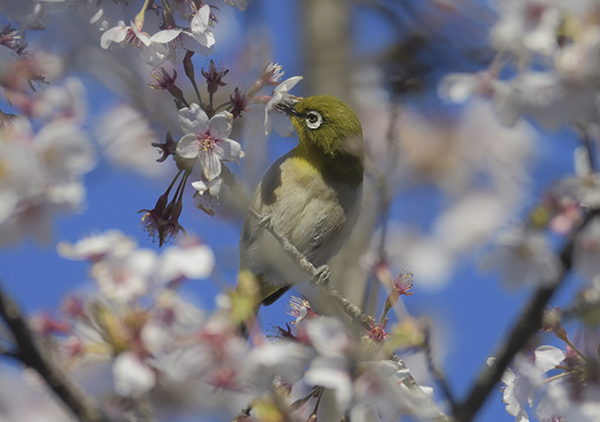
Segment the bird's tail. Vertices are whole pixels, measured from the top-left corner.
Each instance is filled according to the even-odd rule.
[[[238,277],[238,284],[235,290],[231,293],[232,305],[232,318],[234,322],[238,327],[238,331],[244,338],[248,339],[256,320],[260,308],[262,303],[261,296],[261,282],[260,277],[255,275],[249,270],[241,268]]]
[[[292,286],[275,286],[265,281],[263,274],[256,275],[249,270],[241,268],[238,277],[238,286],[232,294],[232,315],[236,324],[238,324],[238,330],[247,340],[257,319],[258,313],[262,305],[268,306],[272,304],[288,290]]]

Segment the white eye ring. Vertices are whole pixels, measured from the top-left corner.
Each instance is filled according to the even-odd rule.
[[[311,129],[318,129],[321,125],[323,120],[321,114],[316,111],[310,111],[307,113],[306,122],[307,126]]]

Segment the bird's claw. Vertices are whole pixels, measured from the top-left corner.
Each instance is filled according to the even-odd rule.
[[[310,285],[313,286],[319,285],[325,283],[330,279],[331,273],[330,269],[328,265],[323,265],[318,268],[317,269],[316,275],[314,276],[310,282]]]

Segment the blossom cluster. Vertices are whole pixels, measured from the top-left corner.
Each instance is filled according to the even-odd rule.
[[[85,202],[86,190],[81,177],[95,166],[95,152],[88,135],[83,128],[86,116],[85,89],[80,80],[72,78],[42,90],[36,91],[43,84],[61,75],[61,62],[57,57],[40,53],[34,54],[18,41],[21,36],[9,25],[4,28],[0,43],[5,58],[0,66],[0,85],[9,103],[0,114],[0,243],[5,244],[15,243],[25,236],[31,236],[42,242],[48,242],[52,238],[51,223],[53,215],[58,212],[81,210]]]
[[[597,334],[590,330],[580,331],[573,342],[561,322],[564,313],[558,308],[545,310],[543,331],[551,332],[564,343],[564,351],[556,347],[547,345],[540,346],[530,353],[523,352],[516,356],[510,368],[506,370],[502,378],[503,388],[503,400],[506,405],[506,411],[518,421],[523,422],[530,420],[530,409],[535,408],[535,413],[538,419],[544,421],[596,421],[600,416],[600,407],[599,403],[600,383],[598,372]],[[590,308],[580,304],[579,315],[580,319]],[[493,364],[494,359],[490,358],[487,363]]]
[[[590,125],[599,123],[599,113],[597,101],[599,73],[597,63],[597,54],[600,43],[600,28],[597,18],[599,11],[596,1],[565,2],[530,0],[504,0],[496,2],[498,19],[489,32],[491,46],[498,51],[496,59],[486,71],[467,74],[451,74],[442,81],[438,90],[442,97],[455,102],[463,102],[474,95],[492,100],[501,121],[508,125],[513,125],[522,117],[532,118],[546,128],[556,128],[564,124],[584,123]],[[510,63],[518,63],[517,69],[511,68]]]
[[[494,3],[498,19],[489,31],[490,46],[497,52],[488,69],[474,73],[449,74],[439,83],[438,92],[443,99],[461,104],[475,97],[492,105],[495,115],[504,125],[513,127],[529,119],[548,132],[568,125],[574,129],[582,144],[574,152],[574,174],[561,178],[546,189],[541,198],[530,210],[523,223],[515,224],[497,234],[491,251],[484,259],[484,266],[500,270],[508,287],[518,287],[528,284],[544,289],[556,289],[571,266],[581,286],[575,299],[562,318],[577,322],[573,341],[561,324],[561,311],[557,309],[547,311],[544,331],[550,331],[565,344],[564,349],[546,345],[520,352],[504,375],[502,396],[508,413],[518,421],[533,420],[533,408],[539,421],[591,421],[600,419],[598,370],[597,321],[592,315],[598,307],[600,269],[598,265],[599,223],[596,214],[600,203],[598,199],[597,137],[600,112],[598,100],[600,92],[598,65],[600,38],[600,10],[596,1],[571,2],[527,0],[523,1],[501,0]],[[556,244],[565,243],[562,255],[557,252]]]
[[[288,93],[303,77],[295,76],[284,81],[280,80],[284,73],[281,66],[271,63],[264,67],[260,76],[246,92],[242,93],[236,88],[229,101],[217,107],[213,106],[213,97],[219,88],[226,85],[223,79],[228,74],[228,69],[218,68],[211,59],[208,71],[203,69],[201,73],[205,80],[209,98],[207,103],[202,101],[202,96],[197,92],[198,102],[188,102],[183,93],[176,85],[176,71],[172,76],[161,66],[153,73],[156,83],[150,86],[155,89],[166,90],[183,106],[178,109],[178,121],[183,135],[176,143],[168,133],[166,143],[153,143],[163,154],[157,161],[163,161],[172,154],[179,170],[165,193],[161,196],[152,210],[143,210],[142,225],[149,234],[161,244],[173,239],[183,230],[178,220],[182,208],[183,194],[188,179],[197,164],[201,170],[199,179],[193,182],[195,206],[212,216],[224,182],[222,175],[224,161],[237,161],[245,156],[240,143],[229,138],[232,131],[234,119],[241,116],[249,102],[265,103],[265,133],[269,133],[272,127],[282,136],[293,136],[294,129],[288,116],[276,107],[279,103],[293,103],[297,98]],[[256,96],[265,86],[275,86],[271,96]],[[169,202],[170,192],[179,178],[175,193]],[[191,81],[196,84],[194,76],[187,74]],[[191,62],[187,61],[186,66],[191,67]]]
[[[113,230],[85,238],[73,244],[64,242],[59,244],[58,251],[64,258],[89,261],[91,267],[89,273],[97,288],[82,294],[67,296],[59,317],[41,314],[31,319],[32,328],[45,342],[58,362],[76,376],[79,368],[110,365],[112,376],[110,384],[99,383],[94,390],[104,398],[104,405],[125,412],[146,397],[152,397],[154,411],[158,415],[177,405],[176,413],[200,409],[226,412],[235,415],[252,402],[252,410],[245,416],[251,420],[264,420],[269,413],[298,419],[339,417],[349,413],[354,421],[369,420],[373,415],[390,421],[407,414],[423,417],[437,415],[431,406],[430,389],[414,390],[406,382],[411,374],[396,360],[389,358],[386,342],[391,336],[385,332],[385,325],[374,325],[363,333],[336,317],[319,315],[312,310],[309,301],[293,297],[288,312],[294,319],[283,328],[275,327],[270,341],[257,334],[248,342],[241,336],[237,326],[239,322],[231,308],[234,292],[217,297],[217,309],[211,313],[201,310],[182,296],[181,287],[188,280],[209,278],[214,268],[214,254],[208,246],[190,238],[168,248],[161,254],[137,246],[135,240]],[[390,282],[392,303],[401,295],[408,295],[412,276],[406,273]],[[326,388],[334,392],[336,405],[327,407],[321,398]],[[405,329],[393,329],[392,337],[403,337]]]

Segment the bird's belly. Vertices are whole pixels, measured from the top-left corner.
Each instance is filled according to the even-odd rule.
[[[326,264],[340,249],[349,236],[356,222],[361,196],[361,187],[343,185],[337,186],[327,186],[322,184],[320,180],[302,181],[297,178],[293,196],[286,192],[276,192],[277,200],[269,205],[258,202],[256,205],[261,213],[270,215],[276,231],[285,237],[316,267]],[[299,268],[298,264],[284,251],[279,241],[266,230],[256,232],[256,222],[252,221],[250,241],[245,243],[242,237],[242,261],[255,274],[261,274],[267,282],[276,286],[285,286],[298,284],[308,279],[310,275]]]

